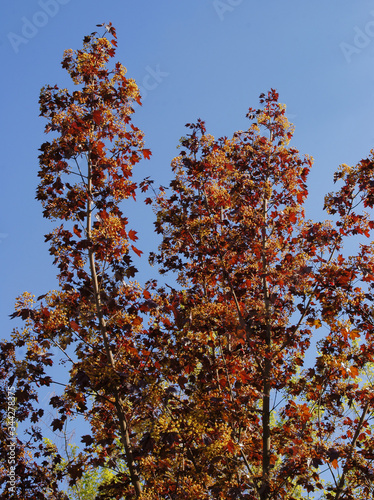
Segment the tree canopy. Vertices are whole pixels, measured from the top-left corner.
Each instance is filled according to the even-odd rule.
[[[138,88],[120,63],[112,63],[117,43],[113,25],[99,26],[104,33],[85,36],[82,50],[66,50],[62,64],[72,79],[74,91],[46,85],[40,92],[40,110],[54,139],[41,145],[38,194],[46,217],[57,225],[45,238],[58,271],[59,287],[35,299],[29,292],[18,298],[13,316],[24,321],[0,346],[1,402],[1,498],[166,499],[206,500],[215,499],[291,500],[299,498],[356,500],[374,497],[374,417],[373,329],[374,247],[372,242],[374,191],[374,152],[354,166],[341,165],[334,177],[338,190],[325,196],[326,221],[307,220],[304,207],[308,195],[307,180],[313,158],[303,157],[291,143],[293,128],[274,88],[260,96],[260,109],[248,109],[249,128],[215,140],[201,120],[187,125],[187,135],[180,140],[180,153],[172,162],[173,178],[168,188],[155,189],[145,203],[154,205],[156,233],[163,239],[149,259],[161,272],[160,282],[137,283],[133,256],[143,255],[135,245],[138,233],[129,226],[126,200],[150,189],[152,180],[135,183],[132,170],[143,159],[149,160],[152,152],[144,146],[144,134],[133,123],[134,104],[142,104]],[[68,453],[46,438],[42,423],[45,412],[40,396],[46,387],[55,391],[48,404],[54,413],[50,428],[63,433],[68,422],[84,418],[84,433],[74,453]],[[64,380],[56,380],[56,367],[63,365]],[[171,287],[162,276],[167,274],[173,279]]]

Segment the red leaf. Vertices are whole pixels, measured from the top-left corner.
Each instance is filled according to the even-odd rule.
[[[295,212],[294,214],[293,212],[289,214],[289,221],[293,224],[295,224],[297,222],[297,218]]]
[[[230,440],[227,444],[226,446],[228,451],[230,452],[228,453],[234,453],[235,451],[235,446],[232,440]]]
[[[77,235],[75,236],[81,237],[81,229],[78,229],[80,228],[76,225],[74,225],[73,230],[73,232]]]
[[[140,257],[143,252],[132,245],[131,246],[132,250]]]
[[[78,331],[79,331],[79,325],[74,321],[70,321],[70,325],[73,330]]]
[[[133,230],[130,230],[128,233],[129,238],[133,241],[135,241],[139,238],[136,236],[137,232]]]
[[[367,274],[369,275],[363,277],[362,280],[362,281],[367,282],[374,281],[374,275],[370,274]]]
[[[298,203],[302,203],[304,199],[304,192],[300,192],[298,193],[297,194],[297,201]]]
[[[150,159],[151,154],[152,154],[150,150],[148,149],[143,149],[142,152],[145,159]]]
[[[98,213],[98,214],[101,219],[106,220],[108,217],[108,212],[107,214],[106,210],[103,210]]]
[[[171,323],[169,319],[167,318],[163,318],[162,321],[165,326],[170,327],[171,327]]]
[[[99,125],[103,122],[103,118],[100,111],[96,110],[95,110],[92,115],[94,122],[98,125]]]

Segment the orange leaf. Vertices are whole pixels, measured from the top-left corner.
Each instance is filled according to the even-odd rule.
[[[134,322],[132,322],[134,326],[138,326],[142,324],[142,321],[140,317],[136,317],[133,321]]]
[[[77,235],[75,236],[81,237],[81,229],[79,229],[77,225],[74,225],[73,230],[73,232]]]
[[[295,224],[297,222],[297,218],[295,213],[290,213],[289,216],[289,221],[293,224]]]
[[[300,192],[298,193],[297,194],[297,201],[298,203],[302,203],[304,199],[304,192]]]
[[[143,149],[142,152],[145,159],[150,159],[151,154],[152,154],[150,150],[148,149]]]
[[[350,338],[353,340],[357,338],[360,338],[360,331],[356,329],[352,330],[349,333]]]

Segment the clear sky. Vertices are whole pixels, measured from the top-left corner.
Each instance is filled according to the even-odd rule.
[[[52,227],[42,217],[41,205],[34,198],[37,184],[38,148],[47,138],[43,135],[44,120],[39,118],[38,99],[40,88],[47,83],[72,88],[67,75],[60,65],[64,48],[81,48],[83,36],[97,29],[94,25],[111,21],[118,31],[117,59],[127,67],[129,77],[134,77],[143,90],[145,102],[134,118],[134,123],[145,131],[147,145],[153,152],[152,159],[140,165],[135,177],[151,176],[157,184],[167,184],[171,177],[170,161],[176,155],[179,138],[185,133],[184,125],[200,117],[206,121],[209,132],[218,137],[249,126],[245,117],[248,107],[258,107],[258,95],[274,87],[280,92],[280,101],[286,104],[290,119],[297,126],[292,145],[315,158],[315,165],[310,178],[310,199],[307,205],[310,218],[322,218],[323,194],[332,188],[332,175],[340,163],[354,164],[367,155],[374,144],[373,116],[374,94],[374,2],[362,0],[221,0],[14,0],[2,3],[0,47],[2,65],[1,92],[2,127],[1,140],[1,208],[0,215],[1,295],[0,305],[1,337],[8,337],[14,325],[9,319],[16,296],[27,290],[38,295],[56,287],[55,274],[43,235]],[[158,240],[153,233],[153,214],[151,208],[140,205],[129,209],[134,228],[140,232],[139,248],[146,254],[157,246]],[[140,280],[145,280],[149,273],[146,257],[135,262],[141,270]]]

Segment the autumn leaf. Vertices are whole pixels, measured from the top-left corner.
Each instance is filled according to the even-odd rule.
[[[136,246],[131,245],[132,250],[140,257],[143,252],[135,247]]]
[[[337,460],[335,459],[331,461],[331,464],[334,469],[337,469],[339,465]]]
[[[142,152],[145,159],[150,159],[151,154],[152,154],[150,150],[148,149],[143,149]]]
[[[103,118],[101,112],[98,110],[94,110],[92,116],[94,121],[97,125],[101,125],[103,121]]]
[[[128,233],[129,238],[133,241],[136,241],[138,239],[137,234],[137,232],[133,230],[130,230]]]
[[[85,444],[86,446],[90,446],[91,444],[95,442],[95,441],[92,436],[88,435],[85,435],[81,437],[81,442]]]
[[[72,329],[78,332],[79,330],[79,326],[76,322],[72,320],[71,322],[70,320],[70,325]]]
[[[76,235],[76,236],[81,237],[81,229],[76,225],[74,225],[73,230]]]

